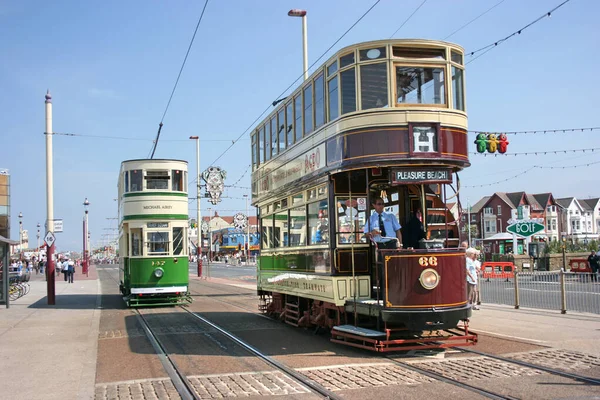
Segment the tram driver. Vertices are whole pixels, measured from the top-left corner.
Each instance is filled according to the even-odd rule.
[[[384,202],[381,197],[377,197],[372,202],[372,208],[376,211],[372,213],[364,227],[365,236],[369,239],[377,243],[378,249],[395,249],[403,246],[402,241],[401,226],[394,214],[384,211]]]

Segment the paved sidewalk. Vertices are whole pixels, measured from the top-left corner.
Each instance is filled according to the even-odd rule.
[[[76,273],[73,284],[64,281],[62,275],[56,277],[56,306],[47,306],[45,275],[32,275],[30,282],[31,292],[10,304],[10,309],[0,305],[0,381],[2,385],[1,397],[13,399],[94,399],[98,333],[100,317],[100,287],[95,267],[91,266],[89,277]]]

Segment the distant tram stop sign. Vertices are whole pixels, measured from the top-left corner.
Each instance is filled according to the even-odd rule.
[[[53,233],[50,231],[48,231],[44,238],[44,240],[48,247],[51,247],[55,241],[55,237]]]
[[[528,221],[522,221],[511,225],[507,226],[507,231],[513,233],[518,234],[525,237],[528,237],[544,230],[544,225],[536,222]]]

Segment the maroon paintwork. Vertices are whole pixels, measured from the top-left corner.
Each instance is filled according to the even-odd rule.
[[[386,301],[386,307],[411,310],[412,309],[438,307],[453,307],[465,305],[467,301],[466,265],[464,251],[443,249],[445,250],[383,251]],[[419,280],[421,272],[428,268],[435,269],[440,276],[440,283],[432,290],[424,289]]]

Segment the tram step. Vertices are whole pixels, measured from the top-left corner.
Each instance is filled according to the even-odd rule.
[[[345,333],[368,337],[381,337],[387,335],[383,332],[382,332],[365,328],[357,327],[350,325],[342,325],[333,327],[332,331],[332,335],[335,335],[336,332]]]
[[[285,323],[293,326],[298,327],[298,322],[300,318],[300,313],[298,304],[292,303],[286,303],[285,310],[285,317],[284,321]]]

